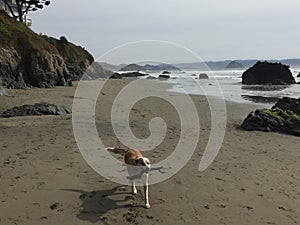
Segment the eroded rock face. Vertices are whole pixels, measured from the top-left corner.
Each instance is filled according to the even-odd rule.
[[[25,105],[14,107],[5,111],[4,112],[0,114],[1,117],[8,117],[25,116],[44,115],[60,115],[71,114],[71,110],[68,108],[64,106],[57,106],[53,104],[47,103],[42,103],[44,102],[40,103],[37,103],[33,105]]]
[[[271,131],[281,132],[298,136],[300,136],[300,99],[288,98],[283,98],[276,103],[271,109],[259,109],[255,111],[250,113],[243,122],[241,126],[243,129],[249,131],[254,130],[270,132]]]
[[[12,48],[10,49],[6,49],[2,48],[0,51],[0,71],[3,81],[3,85],[13,89],[16,88],[20,89],[24,89],[32,86],[36,87],[40,87],[47,88],[52,87],[56,85],[61,86],[68,86],[68,81],[72,79],[72,76],[69,72],[64,61],[61,56],[57,54],[53,54],[46,52],[33,52],[25,58],[20,55],[17,51]]]
[[[2,81],[3,86],[8,86],[11,82],[13,86],[17,86],[17,84],[18,84],[20,88],[24,88],[26,86],[24,82],[20,81],[18,77],[23,76],[18,73],[18,67],[21,61],[21,57],[18,53],[14,48],[10,48],[6,49],[4,48],[0,48],[0,74]]]
[[[261,62],[257,62],[254,66],[245,71],[242,76],[242,83],[245,84],[253,85],[258,84],[272,84],[277,85],[294,84],[295,80],[289,68],[289,66],[278,63]]]
[[[70,81],[72,76],[69,72],[63,59],[60,55],[52,54],[45,52],[36,52],[32,53],[28,61],[27,68],[29,73],[26,77],[25,82],[30,84],[33,86],[47,88],[55,86],[68,86],[68,82]]]
[[[42,87],[47,88],[55,86],[69,86],[71,81],[80,79],[85,71],[94,60],[92,56],[83,48],[75,45],[67,41],[67,39],[63,37],[57,39],[37,34],[21,23],[12,18],[2,11],[0,11],[0,24],[6,32],[0,32],[0,78],[2,78],[3,86],[10,88],[19,88],[23,89],[33,87]]]

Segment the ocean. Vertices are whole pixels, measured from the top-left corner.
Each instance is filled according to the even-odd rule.
[[[233,70],[225,69],[227,70],[205,71],[195,71],[173,72],[170,75],[170,79],[161,81],[159,82],[167,82],[173,84],[173,87],[167,91],[174,92],[183,92],[188,94],[214,96],[219,98],[223,98],[226,100],[241,103],[253,103],[270,105],[274,103],[279,99],[283,97],[289,97],[300,98],[300,84],[286,85],[242,85],[242,75],[245,69],[237,69]],[[300,82],[300,78],[296,78],[300,71],[300,67],[298,68],[291,68],[291,71],[297,82]],[[200,73],[206,73],[209,77],[209,79],[198,79]],[[157,77],[161,74],[158,73],[151,73],[148,75]]]

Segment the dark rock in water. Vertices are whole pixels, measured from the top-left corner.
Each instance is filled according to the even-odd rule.
[[[115,73],[109,78],[114,79],[122,79],[124,77],[130,78],[131,77],[139,77],[148,75],[148,74],[137,72],[130,72],[126,73]]]
[[[285,133],[300,136],[300,99],[287,98],[283,98],[276,103],[271,109],[259,109],[254,112],[251,112],[242,123],[241,127],[245,130],[252,131],[250,130],[266,131],[268,132],[273,131]]]
[[[236,61],[231,61],[226,67],[227,69],[231,69],[244,68],[244,66],[240,63]]]
[[[60,115],[71,114],[71,110],[68,108],[64,106],[57,106],[53,104],[47,103],[42,103],[37,103],[33,105],[24,105],[15,107],[7,110],[0,114],[1,117],[9,117],[24,116],[43,115]]]
[[[171,74],[171,72],[167,71],[163,71],[162,75],[163,74]]]
[[[242,76],[242,83],[245,84],[273,84],[277,85],[294,84],[295,80],[289,68],[289,66],[278,63],[261,62],[257,62],[254,66],[245,71]]]
[[[145,79],[157,79],[157,78],[153,76],[149,76]]]
[[[206,74],[205,73],[201,73],[199,76],[199,79],[209,79],[209,76]]]
[[[127,73],[122,73],[122,75],[121,73],[122,77],[139,77],[148,75],[148,74],[137,72],[129,72]]]
[[[163,80],[171,78],[170,77],[170,75],[162,74],[164,75],[159,75],[158,79],[162,79]]]
[[[114,73],[111,77],[110,75],[110,79],[122,79],[122,75],[118,73]]]
[[[299,73],[297,77],[300,77],[300,73]]]

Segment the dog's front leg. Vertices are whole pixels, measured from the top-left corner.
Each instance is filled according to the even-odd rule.
[[[149,201],[149,197],[148,182],[148,173],[147,173],[143,176],[145,176],[144,179],[144,188],[145,204],[145,208],[149,209],[150,207]]]
[[[132,194],[135,195],[137,194],[137,190],[135,184],[135,180],[133,180],[131,181],[132,187]]]

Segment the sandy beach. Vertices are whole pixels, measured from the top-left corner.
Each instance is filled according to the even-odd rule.
[[[102,224],[108,225],[121,224],[159,224],[168,225],[181,224],[226,225],[241,224],[268,224],[277,225],[300,224],[300,141],[299,137],[275,133],[267,133],[255,131],[249,132],[241,130],[239,126],[249,112],[261,107],[257,105],[226,102],[227,112],[227,126],[225,138],[219,154],[211,166],[202,173],[197,170],[210,134],[210,111],[205,96],[192,96],[198,111],[201,125],[201,135],[193,157],[185,167],[177,174],[164,182],[150,186],[150,209],[142,208],[143,198],[142,188],[138,187],[138,195],[131,196],[130,187],[117,184],[102,177],[91,168],[83,158],[77,146],[72,129],[72,116],[40,116],[0,118],[1,153],[0,170],[0,225],[21,225],[60,224],[69,225]],[[172,106],[161,100],[150,98],[137,104],[131,115],[132,128],[137,137],[149,136],[148,123],[152,117],[160,116],[166,121],[168,128],[166,139],[157,149],[144,153],[153,162],[158,162],[170,155],[178,141],[180,130],[179,118]],[[0,96],[0,112],[17,105],[45,102],[72,107],[73,98],[76,88],[76,84],[72,87],[58,87],[51,89],[7,90],[8,96]],[[96,122],[99,134],[106,146],[122,146],[114,135],[110,119],[111,104],[119,90],[130,81],[125,80],[110,80],[101,92],[96,109]],[[166,88],[166,84],[151,82],[149,83]],[[179,97],[181,93],[171,93]]]

